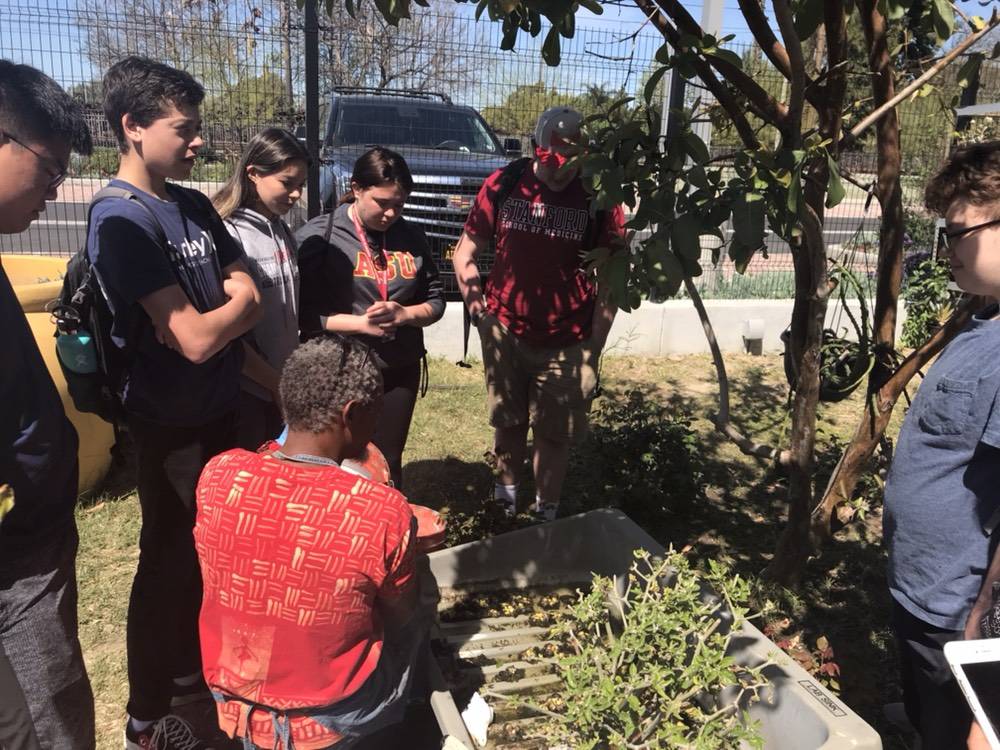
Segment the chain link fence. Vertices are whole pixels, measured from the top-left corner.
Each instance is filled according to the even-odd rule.
[[[550,69],[541,61],[539,39],[520,38],[515,52],[500,51],[500,26],[471,18],[469,5],[440,0],[394,29],[369,4],[361,3],[353,18],[334,0],[335,17],[320,15],[320,124],[325,145],[321,197],[326,204],[336,197],[356,156],[368,145],[396,145],[409,160],[417,185],[406,214],[423,225],[446,271],[451,269],[446,260],[473,197],[485,176],[530,146],[530,134],[538,114],[549,105],[566,104],[592,114],[624,95],[640,96],[662,39],[646,28],[636,30],[609,24],[577,29],[574,39],[563,40],[561,65]],[[87,201],[116,170],[118,153],[101,109],[101,77],[106,67],[127,54],[143,54],[187,70],[204,84],[203,129],[206,144],[189,183],[210,196],[229,175],[244,144],[253,134],[270,125],[296,129],[304,122],[304,17],[295,2],[218,0],[41,0],[31,4],[0,0],[0,57],[31,64],[53,76],[84,103],[97,146],[92,157],[73,159],[72,174],[40,220],[20,236],[0,236],[0,253],[68,255],[84,242]],[[929,93],[902,104],[905,201],[917,206],[924,177],[949,151],[954,125],[940,94]],[[707,298],[789,298],[794,292],[792,260],[786,245],[769,237],[766,255],[760,253],[741,276],[724,256],[713,266],[708,246],[698,287]],[[850,187],[847,199],[828,216],[825,229],[831,256],[851,266],[863,280],[875,275],[879,208],[860,187]],[[783,95],[785,82],[755,47],[732,46],[753,76],[775,95]],[[869,184],[876,164],[871,142],[863,141],[842,160],[855,183]],[[980,101],[1000,101],[1000,70],[987,62],[980,77]],[[723,154],[737,146],[733,133],[718,124],[711,132],[712,153]],[[705,94],[694,82],[688,84],[684,100],[691,106]],[[955,71],[946,72],[942,90],[955,90]],[[290,218],[293,224],[304,219],[304,208]],[[663,83],[654,101],[664,101]]]

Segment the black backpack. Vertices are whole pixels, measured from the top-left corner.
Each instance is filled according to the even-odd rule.
[[[498,178],[498,188],[492,200],[494,222],[496,226],[500,212],[524,173],[530,166],[533,161],[532,157],[523,157],[512,161],[502,169]],[[606,210],[597,210],[593,216],[589,216],[585,230],[582,250],[584,254],[595,247],[601,229],[605,224],[607,216]],[[463,306],[463,358],[457,364],[463,367],[470,367],[467,361],[468,343],[471,326],[471,320],[467,307]],[[485,276],[480,279],[481,289],[485,289]],[[584,260],[581,254],[581,265]]]
[[[57,327],[56,336],[83,330],[90,334],[94,343],[97,362],[96,372],[84,375],[69,368],[57,357],[68,387],[69,394],[77,411],[95,414],[113,425],[117,442],[125,414],[122,402],[122,391],[140,330],[147,320],[144,315],[136,315],[132,327],[126,334],[124,347],[120,347],[112,340],[111,333],[114,317],[103,289],[87,254],[87,238],[83,245],[69,260],[60,296],[49,306]],[[166,244],[166,235],[155,215],[133,192],[123,188],[105,187],[94,196],[88,208],[87,219],[87,236],[89,240],[90,222],[93,208],[102,201],[112,199],[134,200],[152,216],[162,244]]]

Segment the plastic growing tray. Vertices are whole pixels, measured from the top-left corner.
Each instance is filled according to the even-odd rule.
[[[440,598],[439,609],[463,594],[511,589],[548,590],[556,594],[590,583],[593,573],[608,576],[626,574],[633,560],[633,551],[641,548],[659,556],[666,550],[626,516],[617,510],[598,510],[429,554],[426,574],[434,579]],[[734,634],[729,652],[742,664],[757,665],[771,658],[778,662],[767,671],[771,683],[749,712],[759,722],[766,750],[881,750],[882,744],[877,732],[782,652],[754,626],[745,622],[740,633]],[[472,657],[482,674],[489,676],[493,692],[544,690],[553,677],[526,669],[517,656],[526,647],[540,647],[545,629],[525,619],[497,617],[438,624],[435,637],[447,641],[466,658]],[[433,689],[431,704],[443,736],[454,738],[470,749],[477,748],[461,720],[461,711],[436,661],[432,666]],[[498,713],[497,722],[506,733],[519,724],[530,725],[531,717]],[[496,744],[502,747],[505,738],[498,736]]]

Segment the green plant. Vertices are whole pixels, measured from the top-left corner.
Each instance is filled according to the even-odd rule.
[[[750,586],[721,563],[710,561],[707,574],[696,573],[682,554],[670,550],[664,559],[652,558],[646,551],[638,550],[628,575],[621,580],[595,576],[592,587],[570,609],[567,617],[554,626],[554,633],[569,653],[556,657],[562,684],[560,713],[552,715],[555,744],[563,743],[582,748],[610,747],[721,750],[742,746],[762,748],[763,740],[744,709],[766,684],[765,664],[750,668],[740,666],[726,653],[729,642],[745,618]],[[719,597],[706,597],[703,592],[706,581]]]
[[[900,337],[900,344],[905,347],[917,347],[929,338],[940,325],[943,319],[949,313],[957,299],[958,294],[949,290],[950,273],[946,265],[936,261],[931,257],[926,257],[914,264],[904,277],[902,295],[906,303],[906,317]]]
[[[112,176],[117,172],[120,156],[117,148],[105,147],[96,147],[89,156],[81,157],[74,166],[73,173],[78,176],[106,178]]]
[[[703,476],[698,467],[699,442],[688,418],[676,416],[652,401],[641,390],[629,390],[623,394],[605,396],[593,414],[590,439],[573,460],[577,470],[573,473],[588,478],[577,491],[584,504],[595,507],[621,507],[637,522],[663,523],[663,513],[683,510],[703,495]]]

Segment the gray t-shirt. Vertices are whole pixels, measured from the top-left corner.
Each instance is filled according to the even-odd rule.
[[[883,536],[889,552],[888,574],[890,593],[909,613],[934,626],[952,630],[962,629],[981,587],[995,544],[991,536],[995,513],[1000,507],[1000,364],[1000,322],[989,319],[998,309],[994,306],[977,315],[945,349],[927,373],[904,420],[884,492]]]
[[[282,219],[271,220],[249,208],[237,208],[225,222],[229,232],[246,255],[246,261],[251,274],[261,293],[262,317],[250,334],[251,344],[271,366],[280,372],[285,362],[299,342],[298,320],[299,274],[295,239]],[[241,382],[243,389],[269,402],[273,396],[264,388],[243,375]]]

